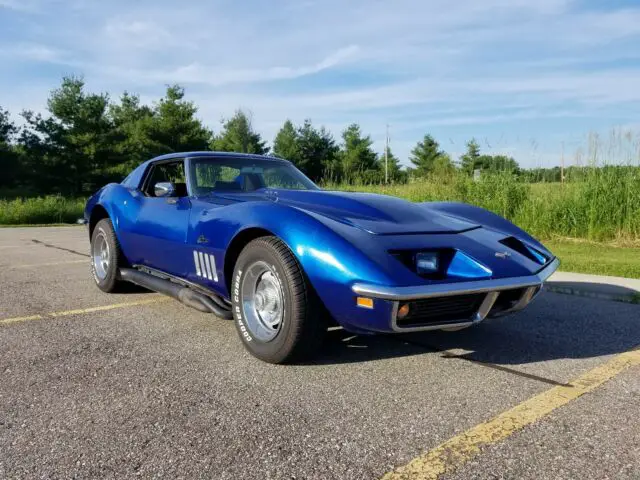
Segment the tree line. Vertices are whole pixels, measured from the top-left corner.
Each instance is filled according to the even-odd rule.
[[[19,196],[58,193],[64,195],[83,195],[94,191],[101,185],[110,181],[119,181],[136,165],[155,156],[171,152],[205,150],[226,151],[275,155],[290,160],[315,182],[384,183],[386,155],[388,182],[403,183],[411,179],[458,170],[471,176],[476,169],[520,172],[518,164],[512,157],[482,154],[476,140],[469,140],[466,153],[454,162],[431,135],[426,134],[411,151],[409,158],[412,166],[404,169],[390,148],[385,152],[375,152],[371,138],[355,123],[348,126],[337,139],[324,127],[315,127],[309,119],[298,125],[286,120],[274,139],[271,147],[253,127],[250,115],[239,110],[230,118],[223,120],[218,133],[211,130],[198,118],[196,104],[185,99],[185,90],[177,85],[168,86],[163,97],[151,105],[143,104],[138,95],[126,92],[116,101],[112,101],[108,94],[87,92],[82,78],[71,77],[63,79],[59,87],[51,91],[47,103],[47,115],[26,110],[20,114],[24,122],[19,126],[11,120],[9,113],[0,107],[0,163],[3,173],[0,177],[0,190]]]

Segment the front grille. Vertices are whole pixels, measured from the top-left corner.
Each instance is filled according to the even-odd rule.
[[[498,297],[491,310],[492,315],[505,311],[509,310],[515,306],[525,292],[526,288],[519,288],[517,289],[505,290],[500,292]]]
[[[409,303],[410,311],[408,315],[402,319],[397,319],[397,327],[404,328],[459,323],[469,321],[478,310],[487,293],[479,293],[477,294],[469,294],[423,299],[401,303]]]
[[[518,303],[526,293],[529,287],[525,287],[523,288],[513,289],[500,291],[499,295],[492,308],[488,316],[495,316],[505,312],[511,311]],[[540,291],[541,287],[537,285],[531,295],[531,300]]]

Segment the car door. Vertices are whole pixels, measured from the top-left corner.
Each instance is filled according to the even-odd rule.
[[[186,181],[184,159],[160,162],[151,166],[142,188],[142,194],[139,199],[139,211],[136,223],[132,228],[131,243],[132,257],[141,264],[177,276],[184,277],[187,270],[186,265],[190,264],[191,251],[187,247],[187,238],[191,208],[191,202],[188,195]],[[168,181],[175,185],[175,194],[169,197],[156,197],[155,192],[155,185]]]

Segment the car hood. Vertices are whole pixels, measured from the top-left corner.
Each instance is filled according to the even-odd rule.
[[[321,215],[366,231],[372,234],[386,235],[399,234],[442,233],[455,233],[477,228],[479,225],[450,216],[429,208],[427,204],[420,204],[385,195],[326,191],[302,191],[270,189],[248,193],[231,193],[218,195],[228,200],[243,201],[270,200],[315,214]]]

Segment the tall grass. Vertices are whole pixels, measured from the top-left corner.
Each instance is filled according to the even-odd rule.
[[[615,240],[634,243],[640,242],[640,167],[607,167],[601,168],[585,167],[584,179],[569,183],[526,184],[515,176],[508,173],[486,175],[477,181],[461,175],[453,175],[446,178],[431,178],[404,185],[381,186],[327,185],[331,189],[372,192],[398,196],[415,202],[434,201],[458,201],[473,204],[490,210],[507,218],[539,238],[546,239],[556,236],[580,238],[596,241]]]
[[[69,199],[59,196],[48,196],[23,199],[19,198],[12,200],[4,200],[0,199],[0,225],[40,224],[61,223],[76,223],[77,219],[82,217],[86,199]]]
[[[528,184],[508,173],[487,175],[476,181],[459,174],[429,178],[404,185],[325,185],[330,189],[373,192],[397,196],[414,202],[437,201],[459,201],[480,206],[507,218],[539,238],[548,239],[557,236],[587,239],[594,241],[615,241],[636,244],[640,241],[640,167],[611,167],[597,168],[585,167],[585,174],[580,180],[566,183],[550,183]],[[49,196],[25,199],[0,200],[0,225],[63,223],[75,223],[82,215],[85,199],[69,199],[59,196]]]
[[[567,166],[572,167],[569,181],[554,183],[524,183],[523,179],[506,172],[483,176],[476,182],[456,171],[444,177],[433,177],[403,185],[326,185],[330,189],[374,192],[398,196],[413,201],[461,201],[486,208],[507,218],[522,228],[542,239],[549,239],[555,236],[578,238],[596,241],[614,241],[636,245],[640,244],[640,133],[621,129],[613,129],[605,139],[590,133],[586,147],[577,149],[574,159],[567,159]]]

